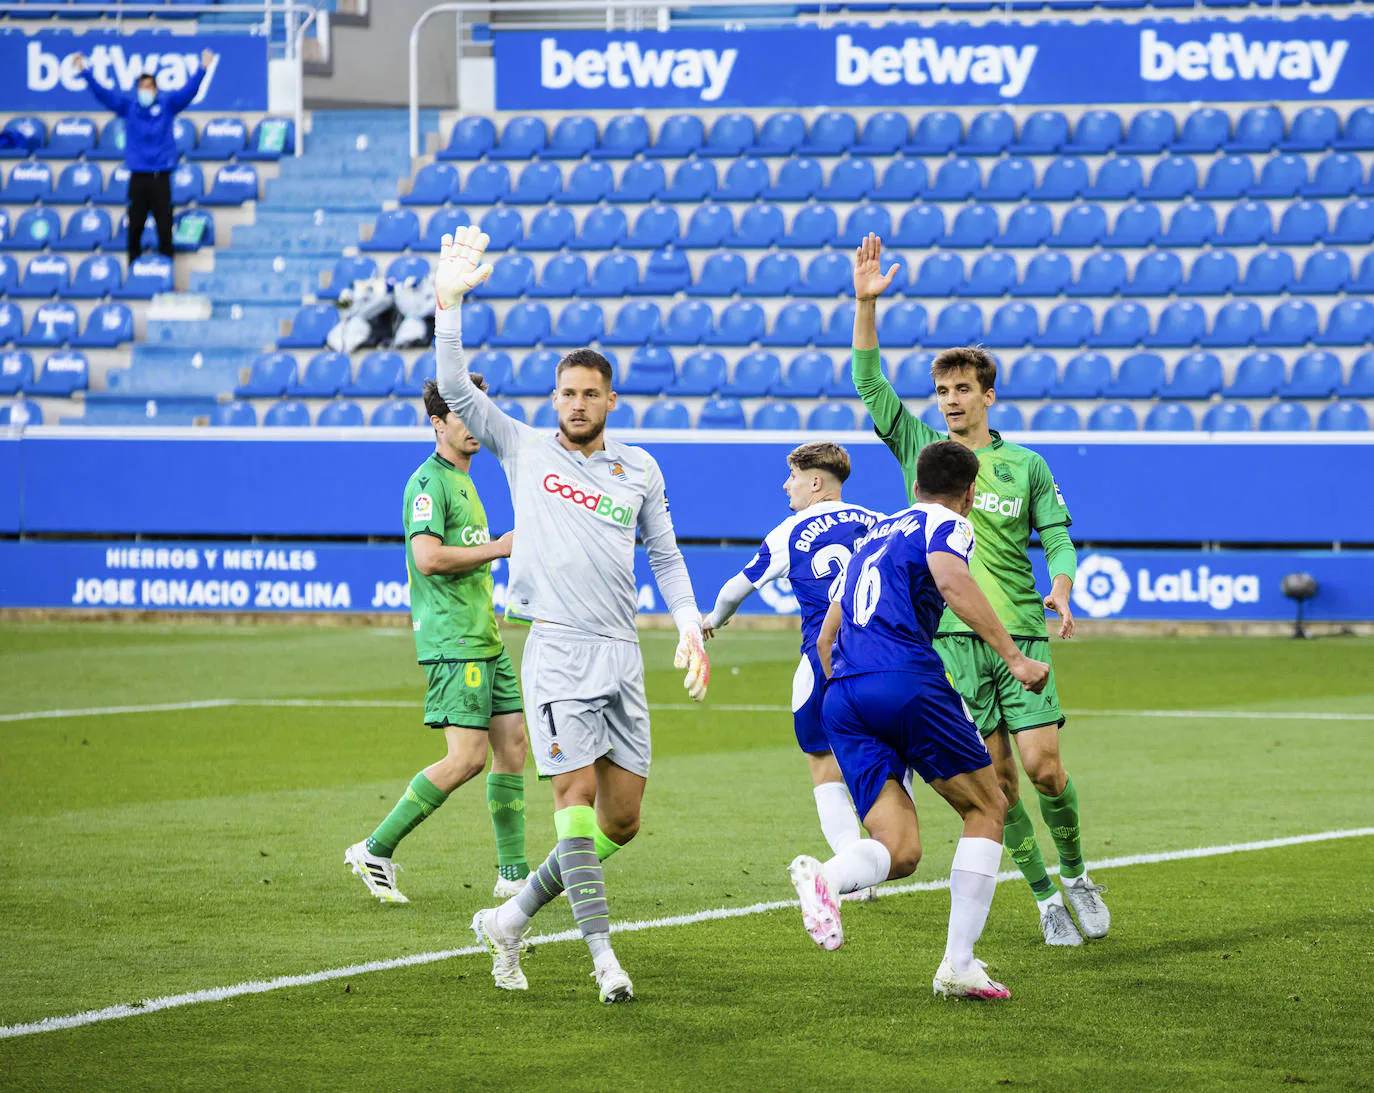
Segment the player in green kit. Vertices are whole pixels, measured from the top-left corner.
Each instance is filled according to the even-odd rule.
[[[1065,720],[1059,706],[1053,671],[1042,693],[1033,695],[1012,678],[999,657],[946,609],[934,645],[984,737],[1009,805],[1003,842],[1036,895],[1045,941],[1052,945],[1081,945],[1082,934],[1095,939],[1107,934],[1111,917],[1097,886],[1088,878],[1082,854],[1077,793],[1060,759],[1059,730]],[[987,411],[995,399],[996,362],[980,348],[948,348],[931,365],[938,404],[949,428],[948,438],[973,449],[980,461],[972,518],[977,546],[969,570],[1021,651],[1031,659],[1051,663],[1044,610],[1060,615],[1059,637],[1072,638],[1075,629],[1069,599],[1076,568],[1069,510],[1042,456],[1007,441],[987,427]],[[912,499],[918,453],[931,442],[947,439],[909,412],[881,372],[875,302],[891,281],[894,272],[881,273],[881,242],[871,233],[858,249],[854,277],[857,302],[853,342],[853,379],[880,435],[901,464],[907,500]],[[1057,847],[1065,893],[1078,919],[1077,928],[1049,876],[1023,801],[1012,743],[1038,795],[1040,810]],[[1027,553],[1032,530],[1039,534],[1052,581],[1050,594],[1039,596]]]
[[[408,903],[397,887],[392,856],[397,844],[463,784],[484,770],[489,746],[494,760],[487,781],[487,799],[496,838],[499,876],[493,894],[509,898],[524,888],[529,872],[525,851],[524,770],[527,753],[522,701],[517,676],[502,642],[493,603],[492,561],[511,555],[512,532],[492,542],[485,512],[468,471],[479,444],[440,397],[433,381],[425,383],[423,400],[436,434],[436,451],[409,477],[404,496],[404,518],[413,627],[418,661],[429,677],[423,718],[428,726],[444,730],[447,755],[416,775],[393,810],[369,838],[347,849],[345,861],[382,902]],[[484,391],[486,385],[480,374],[472,373],[472,382]]]

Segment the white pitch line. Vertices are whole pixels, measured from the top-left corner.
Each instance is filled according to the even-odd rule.
[[[13,713],[0,715],[0,722],[13,722],[29,720],[75,718],[125,714],[178,711],[229,707],[238,703],[236,699],[212,699],[177,703],[170,703],[73,709],[58,709]]]
[[[420,965],[486,952],[484,946],[468,946],[361,963],[312,973],[249,981],[229,986],[194,991],[31,1022],[0,1027],[0,1040],[85,1026],[170,1009],[329,981],[369,973]],[[1374,835],[1374,826],[1175,851],[1124,856],[1085,863],[1092,871],[1210,857]],[[737,908],[713,908],[676,916],[612,923],[611,933],[627,933],[742,917],[798,906],[795,900],[764,901]],[[949,879],[943,879],[885,886],[877,891],[883,897],[949,888]],[[581,931],[571,929],[529,938],[530,946],[579,940]],[[1019,878],[1017,870],[998,873],[998,883]],[[1058,873],[1058,866],[1047,869],[1051,874]]]

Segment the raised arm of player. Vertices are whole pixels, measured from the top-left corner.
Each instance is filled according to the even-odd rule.
[[[684,685],[692,699],[699,702],[705,697],[710,675],[710,664],[705,652],[700,613],[696,605],[689,575],[677,541],[668,508],[663,476],[656,462],[649,456],[647,491],[638,517],[638,530],[660,593],[678,628],[680,637],[674,660],[675,667],[686,670]]]
[[[984,594],[972,578],[966,561],[958,555],[944,551],[933,551],[928,554],[927,564],[938,589],[949,608],[1004,660],[1013,676],[1027,689],[1037,694],[1042,691],[1049,677],[1049,665],[1026,657],[1017,647]]]
[[[516,450],[527,427],[500,411],[485,392],[479,390],[471,381],[461,341],[461,317],[463,296],[485,280],[491,272],[491,265],[482,262],[489,237],[474,225],[460,230],[457,236],[444,235],[434,278],[436,300],[435,333],[437,382],[441,396],[478,441],[501,460]]]

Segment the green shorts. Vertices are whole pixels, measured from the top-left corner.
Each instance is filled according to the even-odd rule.
[[[521,712],[523,705],[517,677],[508,654],[504,649],[497,657],[483,660],[461,660],[433,662],[425,665],[428,681],[424,712],[425,724],[435,728],[451,726],[488,730],[492,716]]]
[[[1052,665],[1044,691],[1037,695],[1025,689],[1010,673],[1004,661],[981,639],[972,635],[946,635],[937,637],[934,643],[953,685],[966,704],[981,734],[986,737],[1002,727],[1013,733],[1052,724],[1063,726],[1065,719],[1058,702],[1055,678],[1048,639],[1015,639],[1016,646],[1028,657]]]

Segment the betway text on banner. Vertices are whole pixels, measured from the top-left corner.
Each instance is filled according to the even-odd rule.
[[[893,24],[879,28],[843,27],[625,33],[509,31],[495,35],[496,104],[502,110],[689,107],[840,106],[922,106],[1005,103],[1115,103],[1374,98],[1374,67],[1359,61],[1374,52],[1374,17],[1317,17],[1277,20],[1060,24]]]
[[[215,56],[191,110],[267,110],[268,101],[268,45],[265,38],[255,35],[84,34],[42,32],[0,35],[0,100],[8,111],[65,111],[102,109],[77,75],[73,58],[84,54],[94,80],[106,87],[132,93],[140,74],[154,73],[162,90],[172,92],[184,86],[199,68],[201,51],[209,49]]]

